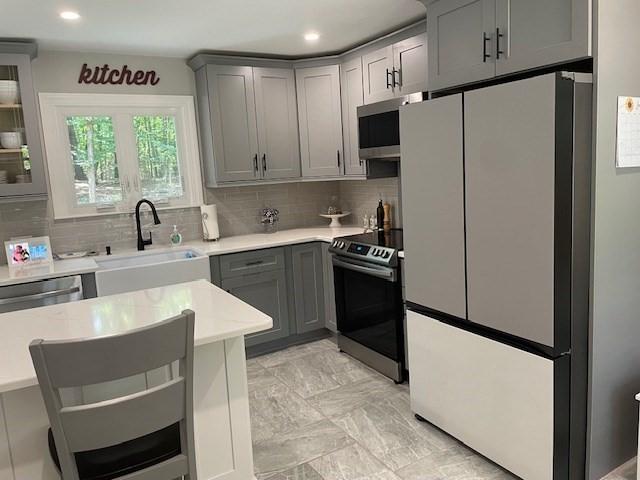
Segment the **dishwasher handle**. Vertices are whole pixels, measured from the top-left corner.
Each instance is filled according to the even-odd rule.
[[[81,292],[81,288],[79,286],[75,286],[70,288],[32,294],[23,296],[7,298],[0,299],[0,305],[5,305],[24,302],[33,301],[54,297],[73,294]]]

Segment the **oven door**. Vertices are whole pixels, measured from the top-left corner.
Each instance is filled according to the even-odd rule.
[[[333,261],[337,319],[337,326],[340,334],[372,350],[397,362],[404,363],[404,339],[402,295],[398,269],[376,265],[333,255]]]

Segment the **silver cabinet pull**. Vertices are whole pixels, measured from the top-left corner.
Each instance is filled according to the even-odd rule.
[[[401,87],[401,70],[399,69],[395,69],[395,67],[392,71],[392,85],[395,89],[396,85],[397,87]],[[398,81],[396,81],[396,74],[398,74]]]
[[[0,305],[5,305],[29,301],[37,300],[71,294],[80,292],[80,287],[72,287],[72,288],[56,290],[52,291],[17,297],[6,298],[0,299]]]
[[[255,261],[247,262],[246,261],[245,266],[249,267],[250,266],[257,266],[262,264],[265,262],[262,260],[259,260]]]

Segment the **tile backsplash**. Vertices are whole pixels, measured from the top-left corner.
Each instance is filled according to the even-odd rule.
[[[276,207],[280,213],[279,229],[327,225],[328,221],[317,215],[326,211],[329,205],[335,205],[353,213],[345,219],[344,224],[360,225],[363,213],[374,214],[379,195],[391,204],[394,217],[394,226],[399,226],[399,205],[398,178],[362,181],[307,182],[239,187],[229,187],[206,190],[206,203],[217,203],[220,231],[222,237],[262,232],[264,227],[260,224],[260,212],[263,207]],[[48,201],[0,203],[0,242],[14,237],[50,235],[53,252],[88,250],[104,252],[105,246],[110,245],[115,254],[118,250],[136,248],[136,230],[133,215],[115,215],[54,221],[52,207]],[[160,211],[159,215],[162,222],[160,226],[153,226],[148,210],[144,207],[143,223],[146,232],[151,230],[156,245],[168,245],[168,238],[174,224],[178,226],[185,241],[202,239],[202,230],[199,208]],[[0,251],[0,264],[6,263],[3,247]]]

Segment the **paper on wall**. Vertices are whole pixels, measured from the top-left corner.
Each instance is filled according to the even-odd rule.
[[[616,167],[623,168],[636,167],[640,167],[640,98],[636,97],[618,97],[617,122]]]

